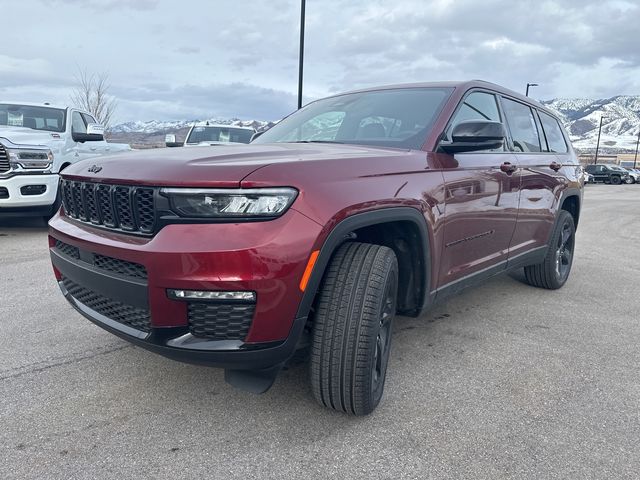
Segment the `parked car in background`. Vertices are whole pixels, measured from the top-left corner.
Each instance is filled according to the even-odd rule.
[[[595,183],[594,176],[590,173],[585,170],[584,172],[585,178],[585,183]]]
[[[252,127],[248,127],[214,124],[207,122],[202,122],[196,124],[191,127],[187,135],[184,143],[176,142],[175,134],[170,134],[166,135],[165,142],[167,147],[188,146],[223,145],[230,144],[248,144],[250,141],[255,131]]]
[[[630,184],[639,183],[640,181],[640,170],[629,167],[618,167],[620,168],[627,172],[629,177],[627,181],[627,183],[632,183]]]
[[[42,216],[47,219],[59,208],[58,186],[59,172],[78,161],[89,158],[95,158],[108,154],[130,150],[129,145],[109,143],[104,140],[104,129],[90,113],[71,107],[55,106],[47,104],[23,103],[8,103],[0,102],[0,218],[10,216]]]
[[[592,175],[594,183],[608,183],[616,185],[628,182],[629,176],[628,172],[614,165],[604,164],[590,164],[585,167],[586,172]]]
[[[372,88],[317,100],[292,114],[247,145],[145,151],[74,165],[62,173],[63,210],[50,221],[49,248],[56,278],[68,302],[90,321],[130,342],[173,359],[224,368],[228,383],[258,393],[267,390],[296,349],[310,347],[310,380],[315,398],[324,406],[353,415],[366,415],[375,409],[383,394],[395,313],[414,317],[467,287],[508,271],[524,268],[525,282],[542,289],[559,289],[569,279],[582,200],[583,172],[564,128],[553,111],[523,95],[484,81],[415,84]]]

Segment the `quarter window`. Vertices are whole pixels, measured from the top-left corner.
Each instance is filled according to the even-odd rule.
[[[550,151],[557,153],[566,153],[568,150],[561,128],[556,119],[549,115],[543,112],[539,112],[540,118]]]
[[[97,124],[98,123],[92,116],[83,113],[82,115],[87,125],[91,123]]]
[[[541,152],[541,144],[539,135],[531,108],[521,103],[503,97],[503,105],[506,118],[511,134],[515,151],[518,152]]]

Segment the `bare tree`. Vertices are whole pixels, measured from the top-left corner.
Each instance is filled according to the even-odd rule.
[[[108,79],[108,74],[104,73],[96,74],[90,74],[85,70],[79,69],[78,73],[76,76],[77,85],[73,90],[71,96],[71,102],[78,108],[88,111],[93,114],[100,124],[108,127],[117,105],[116,99],[108,93],[110,86]]]

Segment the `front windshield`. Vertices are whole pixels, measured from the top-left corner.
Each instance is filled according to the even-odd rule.
[[[424,143],[434,121],[453,90],[452,88],[423,87],[421,88],[403,88],[362,92],[342,95],[313,102],[286,118],[257,138],[253,143],[312,142],[343,143],[391,147],[406,149],[420,149]]]
[[[16,104],[0,104],[0,126],[7,126],[24,127],[39,130],[54,132],[64,132],[65,128],[66,110],[47,107],[22,105]]]
[[[243,143],[248,144],[253,134],[253,130],[229,127],[199,126],[195,126],[191,131],[189,136],[185,142],[189,144],[195,144],[203,142],[222,142]]]

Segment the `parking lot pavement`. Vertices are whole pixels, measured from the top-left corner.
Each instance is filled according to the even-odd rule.
[[[291,364],[267,394],[255,397],[224,384],[222,371],[176,363],[127,344],[80,317],[65,303],[55,284],[48,259],[45,228],[37,220],[0,223],[0,265],[3,281],[0,295],[0,479],[189,478],[474,478],[638,478],[640,467],[640,275],[640,186],[589,185],[586,189],[572,276],[563,290],[550,292],[525,286],[517,275],[503,276],[461,294],[419,319],[398,318],[395,325],[394,343],[385,397],[379,408],[368,418],[352,418],[321,408],[313,400],[302,360]]]

